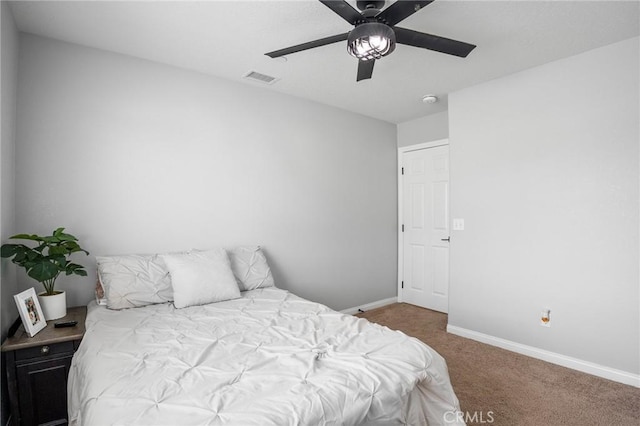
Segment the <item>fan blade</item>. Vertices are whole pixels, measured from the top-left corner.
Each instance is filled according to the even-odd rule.
[[[320,0],[321,3],[330,8],[333,12],[337,14],[352,25],[356,25],[357,22],[364,19],[360,12],[359,12],[346,2],[342,0]]]
[[[348,34],[350,33],[343,33],[345,34],[340,34],[297,45],[264,54],[274,59],[275,58],[305,50],[347,40]]]
[[[403,28],[395,27],[393,29],[396,35],[396,42],[402,44],[414,46],[460,57],[465,57],[477,46],[470,44],[434,35],[419,32]]]
[[[415,1],[408,1],[398,0],[382,11],[375,17],[390,26],[396,25],[401,21],[410,16],[422,8],[433,2],[435,0]]]
[[[359,60],[357,74],[357,82],[366,79],[371,79],[375,61],[376,60],[366,60],[368,61]]]

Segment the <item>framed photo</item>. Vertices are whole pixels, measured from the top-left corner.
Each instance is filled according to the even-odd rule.
[[[30,288],[14,296],[15,301],[26,332],[27,332],[31,338],[41,330],[46,327],[46,322],[34,288]]]

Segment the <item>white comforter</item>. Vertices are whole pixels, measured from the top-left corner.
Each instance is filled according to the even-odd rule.
[[[402,333],[338,312],[275,288],[244,292],[241,299],[176,310],[171,303],[117,311],[109,310],[92,302],[88,306],[87,331],[73,360],[69,378],[69,412],[71,424],[80,425],[268,425],[425,425],[456,424],[458,401],[451,386],[444,359],[423,343]]]

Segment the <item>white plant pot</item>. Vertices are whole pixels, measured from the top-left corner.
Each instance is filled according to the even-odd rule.
[[[53,295],[47,295],[44,293],[38,294],[38,299],[43,311],[44,317],[46,321],[58,319],[66,316],[67,312],[66,307],[66,294],[63,290]]]

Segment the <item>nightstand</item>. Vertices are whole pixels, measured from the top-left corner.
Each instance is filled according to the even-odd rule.
[[[67,316],[56,320],[48,321],[46,327],[33,337],[29,337],[21,324],[14,336],[6,338],[1,348],[5,356],[13,426],[20,426],[46,424],[50,426],[67,424],[67,380],[72,358],[82,339],[85,331],[86,307],[76,307],[67,309]],[[54,328],[54,322],[77,321],[77,326],[65,328]]]

